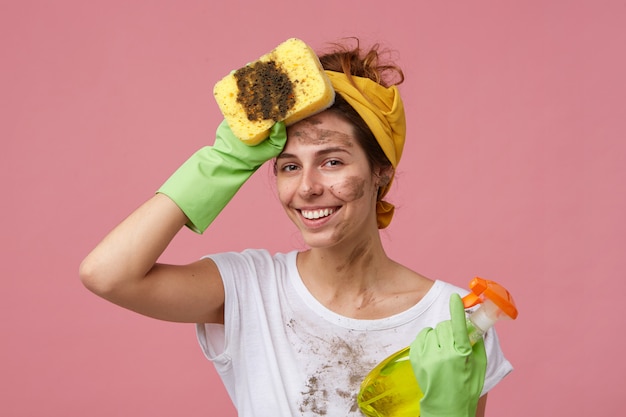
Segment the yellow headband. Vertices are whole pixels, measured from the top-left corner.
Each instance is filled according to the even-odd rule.
[[[332,71],[324,71],[329,77],[336,92],[342,96],[357,112],[365,122],[374,135],[382,149],[394,168],[398,165],[401,157],[406,135],[406,124],[403,104],[397,86],[385,87],[368,78],[353,76],[349,79],[346,74]],[[394,208],[392,204],[381,200],[389,191],[393,177],[387,184],[381,188],[379,200],[377,204],[377,219],[378,227],[382,229],[388,226],[393,216]]]

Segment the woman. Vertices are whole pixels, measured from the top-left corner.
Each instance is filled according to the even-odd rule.
[[[160,191],[115,228],[83,261],[80,272],[83,283],[96,294],[138,313],[164,320],[197,323],[197,335],[205,354],[216,366],[240,416],[330,415],[335,416],[359,416],[356,395],[363,377],[386,356],[412,343],[411,363],[425,396],[420,403],[422,416],[483,416],[487,392],[512,369],[502,354],[494,331],[472,349],[467,340],[463,309],[457,294],[465,291],[441,281],[433,281],[392,260],[384,251],[378,231],[391,221],[394,207],[383,199],[390,186],[402,152],[405,136],[404,108],[396,85],[403,81],[403,73],[398,67],[381,63],[377,46],[362,52],[358,44],[353,49],[340,47],[320,59],[337,93],[335,104],[329,109],[286,128],[277,122],[268,139],[256,147],[247,147],[233,135],[225,122],[219,126],[214,146],[200,149],[164,184]],[[187,265],[163,265],[156,261],[183,225],[202,233],[243,183],[261,164],[274,158],[278,197],[285,211],[300,232],[308,249],[272,255],[262,250],[215,254]]]

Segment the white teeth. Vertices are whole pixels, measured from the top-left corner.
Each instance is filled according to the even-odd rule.
[[[301,210],[301,215],[307,219],[317,219],[328,216],[334,212],[336,210],[327,208],[326,209],[312,210]]]

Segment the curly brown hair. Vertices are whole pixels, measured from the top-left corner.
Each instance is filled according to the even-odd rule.
[[[386,87],[394,85],[400,85],[404,80],[404,74],[399,66],[391,62],[387,63],[383,62],[385,57],[389,60],[392,51],[388,49],[383,49],[380,44],[374,44],[367,50],[362,49],[358,38],[353,37],[345,39],[354,41],[354,46],[351,46],[346,43],[337,42],[329,44],[332,49],[319,55],[320,61],[324,69],[338,72],[342,72],[349,76],[356,76],[370,79]]]

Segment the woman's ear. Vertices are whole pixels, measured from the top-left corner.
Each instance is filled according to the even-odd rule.
[[[393,166],[390,165],[386,167],[382,167],[378,169],[376,174],[377,180],[377,187],[383,187],[389,184],[395,172],[395,170]]]

